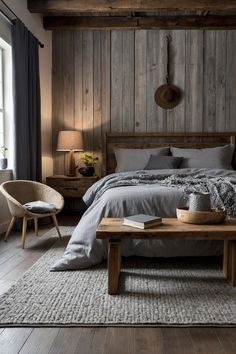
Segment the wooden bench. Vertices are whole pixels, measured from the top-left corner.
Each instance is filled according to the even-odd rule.
[[[109,241],[108,252],[108,294],[116,294],[118,289],[121,263],[121,240],[139,239],[148,240],[152,239],[161,240],[224,240],[224,251],[223,270],[226,277],[231,283],[234,286],[236,286],[236,219],[231,219],[222,224],[214,225],[198,225],[186,224],[179,222],[176,218],[170,219],[163,219],[163,224],[156,227],[143,230],[123,225],[123,219],[113,218],[103,218],[96,232],[96,238],[101,239],[106,239]]]

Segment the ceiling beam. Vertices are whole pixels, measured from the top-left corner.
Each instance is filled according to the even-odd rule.
[[[211,16],[169,16],[147,17],[130,17],[132,18],[115,16],[111,17],[109,16],[101,17],[100,16],[88,17],[84,16],[80,17],[68,17],[64,16],[60,17],[44,17],[44,28],[48,30],[68,30],[97,29],[174,29],[236,29],[236,16]]]
[[[31,12],[49,14],[71,14],[81,12],[104,12],[102,13],[110,12],[153,12],[165,10],[170,11],[219,11],[236,10],[236,0],[28,0],[28,8]]]

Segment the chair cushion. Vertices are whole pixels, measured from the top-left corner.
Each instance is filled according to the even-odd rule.
[[[29,211],[33,213],[51,213],[57,210],[56,206],[53,204],[38,200],[38,201],[29,202],[23,205],[24,208]]]

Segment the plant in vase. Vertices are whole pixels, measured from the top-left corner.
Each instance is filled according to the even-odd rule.
[[[87,153],[85,153],[81,159],[83,162],[85,166],[80,168],[79,169],[80,174],[84,176],[93,176],[95,172],[95,168],[94,167],[97,163],[99,159],[97,158],[99,157],[95,157],[91,154]]]
[[[8,164],[8,161],[6,157],[6,153],[8,149],[7,147],[3,146],[0,148],[1,154],[3,158],[0,158],[0,169],[6,169]]]

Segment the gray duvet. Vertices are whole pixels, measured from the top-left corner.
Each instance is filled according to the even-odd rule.
[[[180,169],[176,170],[147,171],[142,171],[113,174],[105,177],[96,183],[88,190],[83,199],[88,206],[88,208],[73,233],[63,257],[53,266],[51,270],[55,271],[86,268],[98,264],[107,257],[107,241],[101,240],[96,240],[96,228],[103,217],[122,217],[141,213],[166,217],[176,217],[176,206],[186,204],[187,197],[187,193],[194,189],[190,188],[192,184],[193,188],[205,191],[208,186],[203,183],[198,184],[199,175],[203,180],[205,176],[213,180],[218,189],[218,195],[217,200],[224,204],[227,194],[231,195],[231,206],[236,204],[236,188],[234,191],[234,185],[236,185],[236,172],[232,170],[190,169]],[[122,256],[128,256],[135,255],[149,257],[168,257],[218,255],[222,253],[222,243],[214,241],[153,241],[134,240],[122,242]],[[231,189],[228,193],[226,187]],[[196,183],[191,183],[196,178]],[[178,179],[178,184],[174,184]],[[182,186],[179,181],[183,181]]]

